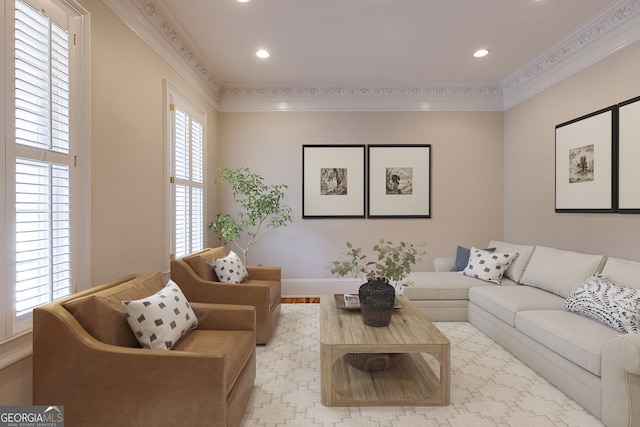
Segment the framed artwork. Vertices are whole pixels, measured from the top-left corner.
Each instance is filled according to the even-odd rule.
[[[431,218],[431,144],[423,145],[368,145],[368,218]]]
[[[613,106],[556,126],[555,133],[555,212],[585,212],[600,213],[617,212],[617,106]]]
[[[618,133],[618,213],[640,213],[640,169],[638,165],[640,162],[640,97],[636,97],[618,105],[619,109],[618,114],[619,120]]]
[[[365,145],[303,145],[303,193],[302,204],[303,218],[365,218]]]

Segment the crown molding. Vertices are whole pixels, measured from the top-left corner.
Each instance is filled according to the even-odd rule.
[[[283,85],[225,85],[213,72],[193,45],[154,0],[102,0],[123,22],[175,69],[219,111],[437,111],[474,110],[501,111],[517,104],[597,62],[612,53],[640,39],[640,0],[619,0],[527,64],[499,83],[483,85],[430,86],[418,85],[407,87],[363,87],[352,85],[304,87],[290,87]]]
[[[245,85],[241,86],[225,87],[220,91],[220,107],[222,111],[347,111],[351,110],[364,111],[430,111],[469,110],[488,110],[497,111],[502,110],[502,98],[500,88],[492,85],[446,86],[377,87],[337,86],[299,87]]]
[[[144,42],[171,66],[211,104],[214,108],[218,108],[218,94],[221,86],[220,81],[201,58],[190,42],[180,32],[157,4],[152,0],[101,0],[104,4]]]
[[[640,39],[640,0],[619,0],[586,23],[572,32],[562,40],[525,65],[501,82],[500,86],[503,94],[505,110],[535,95],[578,72],[594,64],[622,48]]]

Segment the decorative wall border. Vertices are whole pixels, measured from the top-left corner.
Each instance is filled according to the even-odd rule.
[[[215,93],[219,91],[221,86],[219,82],[220,80],[216,78],[213,72],[209,70],[209,66],[202,60],[191,44],[179,31],[175,26],[171,19],[167,17],[162,9],[152,0],[133,0],[137,8],[150,23],[161,33],[164,38],[179,54],[181,58],[189,64],[189,65],[212,90]]]
[[[501,84],[503,93],[508,93],[555,66],[580,50],[590,45],[600,38],[619,27],[640,12],[640,0],[632,0],[613,10],[607,10],[603,18],[588,24],[573,33],[539,57],[523,67]]]

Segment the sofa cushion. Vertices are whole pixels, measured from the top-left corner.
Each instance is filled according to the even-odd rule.
[[[515,326],[515,317],[517,313],[526,310],[560,310],[565,299],[551,293],[536,288],[521,286],[477,286],[469,290],[469,300],[483,309],[497,317],[512,327]]]
[[[170,350],[177,342],[183,336],[189,331],[197,326],[198,320],[189,303],[176,283],[170,280],[165,287],[154,294],[138,300],[124,301],[122,303],[126,319],[139,342],[145,348],[164,350]]]
[[[131,280],[84,297],[66,302],[64,306],[78,321],[88,333],[101,342],[112,345],[130,347],[136,347],[140,346],[125,318],[121,302],[130,299],[137,299],[154,293],[163,288],[164,284],[160,273],[138,276]]]
[[[527,246],[492,240],[489,244],[489,247],[495,247],[497,252],[516,253],[520,255],[511,263],[505,274],[506,277],[516,282],[520,282],[523,273],[534,251],[534,246]]]
[[[640,289],[622,287],[612,283],[600,275],[594,275],[586,280],[580,287],[569,296],[563,305],[563,309],[586,316],[613,328],[621,333],[635,333],[640,332]]]
[[[601,361],[602,351],[605,341],[619,334],[614,330],[593,320],[562,310],[531,310],[518,313],[515,322],[518,330],[548,348],[597,376],[601,376]]]
[[[236,253],[231,250],[228,255],[222,258],[214,259],[212,262],[213,269],[220,282],[227,283],[233,283],[237,284],[241,283],[248,278],[248,273],[243,263]]]
[[[468,264],[470,253],[470,249],[461,246],[457,246],[456,253],[455,263],[453,267],[450,271],[458,272],[464,270]],[[494,252],[496,248],[485,248],[484,251]]]
[[[208,248],[204,250],[184,257],[183,260],[195,271],[198,276],[207,281],[219,281],[213,269],[213,259],[224,258],[227,254],[225,247],[217,247],[215,248]]]
[[[592,255],[539,246],[535,250],[521,280],[522,284],[535,287],[549,291],[566,298],[575,290],[589,277],[596,273],[603,259],[602,255]]]
[[[461,272],[465,275],[473,277],[498,284],[501,284],[501,279],[509,266],[518,255],[517,253],[503,253],[483,250],[475,248],[471,248],[468,266]]]
[[[458,272],[412,272],[407,279],[412,283],[403,288],[403,294],[411,300],[469,300],[469,289],[476,286],[498,286],[488,282],[481,281],[475,278],[463,275]],[[516,285],[511,281],[505,279],[502,285]]]
[[[635,288],[640,288],[640,262],[631,261],[609,257],[606,261],[602,270],[602,275],[609,279],[612,282],[619,286]]]

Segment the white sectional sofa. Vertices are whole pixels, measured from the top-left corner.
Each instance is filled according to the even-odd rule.
[[[404,289],[404,294],[411,300],[433,321],[468,321],[603,421],[606,426],[640,426],[640,333],[624,333],[591,318],[563,309],[564,301],[589,278],[597,272],[616,285],[629,288],[640,288],[640,263],[598,255],[585,254],[540,246],[526,246],[492,240],[486,248],[495,248],[495,253],[518,253],[518,257],[509,266],[500,285],[450,271],[454,264],[455,258],[437,258],[434,262],[435,272],[416,272],[411,275],[412,284]]]

